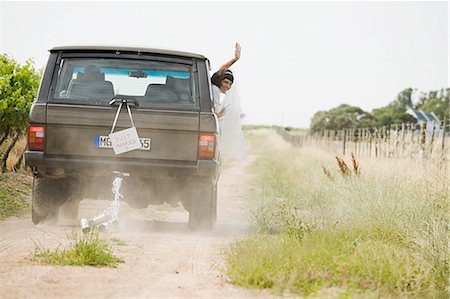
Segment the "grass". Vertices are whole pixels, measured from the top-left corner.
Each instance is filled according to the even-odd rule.
[[[105,267],[109,267],[116,268],[119,263],[124,263],[123,259],[114,256],[111,245],[107,239],[99,237],[98,233],[91,233],[80,237],[76,236],[74,237],[75,241],[71,243],[69,247],[65,249],[60,249],[60,247],[52,251],[47,249],[43,250],[38,245],[34,254],[34,259],[41,264],[45,264],[67,266],[82,266]],[[121,245],[126,244],[118,238],[114,243]]]
[[[22,171],[17,172],[13,172],[0,174],[0,221],[15,215],[20,215],[29,210],[30,206],[30,202],[32,185],[32,176]],[[7,161],[7,166],[10,171],[16,163],[26,145],[26,137],[24,136],[20,138],[11,152]],[[2,156],[6,148],[11,141],[8,138],[0,148],[0,156]]]
[[[228,253],[230,266],[228,270],[232,282],[247,287],[273,288],[276,292],[284,292],[287,288],[291,293],[300,294],[306,296],[318,293],[321,289],[339,286],[344,286],[348,295],[355,293],[363,293],[369,290],[374,293],[403,295],[420,294],[420,290],[432,285],[431,278],[432,265],[416,259],[413,251],[394,243],[386,242],[376,238],[365,238],[361,235],[353,232],[341,231],[320,231],[306,235],[302,240],[281,235],[267,236],[261,235],[252,239],[235,243]]]
[[[333,156],[314,149],[274,151],[263,135],[247,133],[247,137],[257,144],[255,152],[259,157],[250,169],[253,179],[248,194],[249,203],[252,209],[251,217],[255,227],[255,237],[233,243],[226,252],[227,275],[232,283],[251,288],[269,288],[278,294],[289,293],[303,296],[334,297],[446,297],[449,276],[447,243],[449,200],[446,172],[440,165],[414,163],[410,161],[392,160],[372,160],[358,161],[356,156],[349,159],[353,174],[342,172],[344,157],[336,164]]]
[[[19,138],[19,139],[11,151],[8,157],[7,162],[7,169],[11,171],[12,170],[22,154],[27,144],[27,137],[24,135]],[[4,152],[11,142],[12,140],[11,138],[7,138],[0,148],[0,156],[3,156]]]
[[[32,184],[31,176],[20,172],[16,173],[8,173],[0,174],[0,221],[14,215],[20,215],[28,210],[30,206],[30,200]]]

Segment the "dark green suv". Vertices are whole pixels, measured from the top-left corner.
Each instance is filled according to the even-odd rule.
[[[131,207],[145,208],[150,204],[160,204],[164,202],[174,205],[181,203],[189,213],[189,223],[194,227],[211,227],[216,220],[217,183],[220,171],[220,158],[217,141],[219,128],[217,118],[213,111],[208,67],[209,62],[203,55],[174,51],[142,48],[103,46],[67,46],[52,48],[36,100],[31,108],[28,133],[28,146],[25,156],[26,164],[30,166],[34,174],[32,202],[32,220],[36,224],[44,220],[57,217],[60,206],[69,200],[73,215],[77,215],[79,202],[84,198],[112,198],[111,183],[114,171],[129,172],[130,176],[124,181],[122,191],[125,200]],[[118,107],[121,102],[126,103],[118,118],[116,130],[128,129],[131,125],[126,105],[131,108],[132,117],[142,145],[139,149],[116,155],[111,146],[109,135]]]

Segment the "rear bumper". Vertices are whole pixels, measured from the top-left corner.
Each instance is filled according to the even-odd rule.
[[[123,158],[119,159],[82,157],[64,156],[49,156],[37,151],[26,151],[24,155],[26,165],[38,170],[40,174],[44,175],[48,174],[54,176],[87,175],[101,175],[108,174],[116,170],[135,174],[150,175],[154,174],[159,176],[163,175],[174,176],[201,176],[217,178],[220,172],[220,162],[216,160],[200,160],[192,162],[178,161],[157,160],[147,161],[149,160]]]

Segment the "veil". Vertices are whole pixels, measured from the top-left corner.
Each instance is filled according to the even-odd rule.
[[[221,153],[228,157],[240,160],[245,157],[245,139],[242,131],[241,122],[241,114],[240,99],[238,89],[235,82],[230,90],[229,89],[223,99],[221,106],[225,107],[225,114],[219,119],[221,135],[220,136],[220,147]]]

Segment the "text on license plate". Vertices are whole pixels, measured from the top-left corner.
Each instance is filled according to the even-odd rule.
[[[97,148],[112,148],[111,140],[110,140],[109,136],[102,136],[96,135],[94,141],[96,149]],[[140,138],[141,146],[140,150],[150,150],[151,146],[151,139],[149,138]]]

